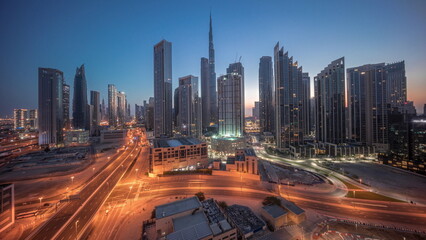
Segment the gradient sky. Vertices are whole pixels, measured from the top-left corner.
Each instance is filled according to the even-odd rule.
[[[143,100],[153,96],[153,46],[163,38],[172,42],[173,68],[173,84],[175,89],[179,77],[191,74],[200,77],[200,57],[208,57],[208,36],[209,12],[212,11],[217,75],[225,73],[227,65],[240,59],[245,68],[247,113],[251,113],[251,107],[258,98],[258,70],[259,58],[265,55],[272,56],[275,44],[278,40],[312,78],[334,59],[345,56],[347,68],[370,63],[405,61],[408,81],[408,98],[414,101],[419,113],[426,100],[426,0],[397,0],[317,1],[252,0],[205,1],[201,0],[187,1],[57,1],[15,1],[0,1],[0,116],[11,115],[14,108],[37,108],[37,67],[57,68],[63,71],[66,82],[72,86],[76,67],[85,64],[88,89],[100,91],[101,97],[107,99],[107,83],[115,84],[120,91],[126,92],[133,111],[135,103],[141,104]]]

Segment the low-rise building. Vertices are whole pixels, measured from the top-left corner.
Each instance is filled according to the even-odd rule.
[[[284,209],[288,211],[288,220],[291,221],[296,224],[300,224],[302,222],[306,220],[306,214],[304,210],[299,207],[294,203],[283,198],[280,198],[281,204],[281,205]]]
[[[15,223],[15,208],[14,203],[15,205],[14,198],[14,184],[1,184],[0,187],[0,233],[2,232],[11,226]]]
[[[215,153],[219,155],[225,155],[234,154],[235,150],[237,149],[244,148],[246,145],[245,138],[243,137],[219,137],[213,136],[211,139],[211,148],[214,152]]]
[[[288,224],[288,211],[277,205],[266,205],[268,206],[263,206],[261,209],[261,215],[265,220],[272,227],[274,231]]]
[[[121,129],[123,130],[102,130],[100,133],[100,142],[103,143],[121,143],[125,142],[127,135],[127,130],[125,129]]]
[[[266,229],[266,225],[264,221],[255,215],[251,209],[245,206],[235,204],[228,207],[227,210],[227,214],[231,220],[236,226],[240,234],[244,239],[252,236],[258,232]]]
[[[165,172],[176,170],[188,170],[207,167],[208,163],[208,157],[207,144],[195,138],[169,138],[163,139],[154,139],[150,151],[150,173],[157,174],[162,174]]]
[[[73,130],[65,131],[65,135],[64,140],[65,145],[70,145],[87,144],[89,141],[89,131],[88,131],[80,129],[76,130]]]
[[[228,239],[232,240],[237,239],[237,234],[236,230],[227,220],[213,199],[208,199],[200,202],[197,196],[185,199],[158,206],[155,209],[155,217],[156,239],[161,238],[171,240],[193,240],[206,239],[217,240]]]

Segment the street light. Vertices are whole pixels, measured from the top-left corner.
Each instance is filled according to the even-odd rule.
[[[76,231],[76,239],[78,239],[78,224],[79,220],[78,219],[75,223]]]
[[[71,176],[72,183],[73,185],[74,176]]]
[[[43,197],[39,197],[40,205],[41,207],[41,204]]]

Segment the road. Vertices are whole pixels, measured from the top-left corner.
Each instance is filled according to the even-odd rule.
[[[64,206],[50,219],[40,228],[35,233],[31,235],[29,239],[54,239],[56,235],[60,239],[68,239],[75,238],[76,232],[78,235],[78,229],[84,227],[86,222],[91,218],[91,214],[97,211],[97,206],[99,206],[110,192],[136,156],[138,151],[137,143],[134,143],[124,151],[122,155],[118,157],[113,163],[109,165],[86,185],[79,193],[80,200],[74,200],[69,202]],[[74,227],[76,224],[77,228]]]
[[[139,179],[131,177],[120,183],[108,199],[102,211],[98,214],[88,239],[119,239],[118,231],[123,225],[127,216],[144,208],[149,213],[155,205],[155,200],[167,197],[189,197],[200,191],[204,192],[206,197],[225,196],[231,196],[249,198],[255,201],[262,201],[266,196],[278,194],[264,189],[266,187],[257,181],[232,177],[201,175],[187,175],[156,178],[147,178]],[[409,205],[405,203],[392,203],[388,202],[374,203],[353,199],[343,199],[332,196],[318,196],[314,193],[300,192],[289,187],[280,189],[282,195],[305,209],[310,209],[320,214],[335,217],[357,220],[363,222],[382,224],[389,226],[408,226],[413,229],[426,229],[426,207]],[[140,225],[145,219],[140,219]],[[104,212],[108,208],[108,215]],[[129,186],[134,187],[129,190]]]

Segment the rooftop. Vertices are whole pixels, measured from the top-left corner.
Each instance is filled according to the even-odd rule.
[[[153,144],[154,148],[163,148],[176,147],[184,145],[195,145],[203,143],[199,140],[195,138],[190,138],[192,137],[186,138],[182,137],[180,138],[166,138],[162,139],[162,138],[153,140]]]
[[[283,207],[297,215],[299,215],[305,212],[305,211],[292,202],[287,200],[283,198],[279,198],[281,199],[281,204]]]
[[[277,218],[283,215],[287,214],[287,211],[285,210],[281,207],[277,205],[268,205],[263,207],[262,207],[266,212],[274,218]]]
[[[176,231],[166,236],[166,240],[196,240],[203,239],[213,234],[207,222],[203,222],[197,223],[186,228],[179,230]],[[192,217],[194,215],[188,215]]]
[[[157,219],[159,219],[177,214],[183,212],[190,210],[196,209],[202,206],[200,202],[196,196],[193,197],[184,199],[166,204],[160,205],[155,208],[155,215]]]
[[[244,151],[245,155],[248,156],[256,156],[255,151],[251,148],[245,148]]]
[[[197,211],[197,212],[193,214],[180,217],[173,219],[173,223],[174,231],[177,231],[185,229],[189,227],[197,225],[199,223],[203,222],[207,222],[207,220],[206,216],[203,211]]]
[[[237,205],[235,204],[227,208],[230,217],[240,230],[241,231],[245,234],[252,232],[256,232],[262,229],[265,225],[265,223],[251,211],[251,209],[245,206]]]

